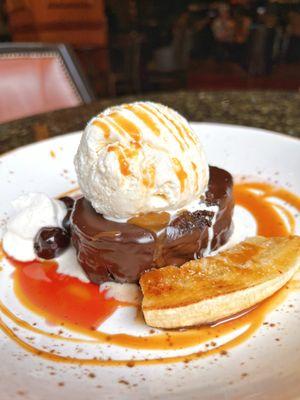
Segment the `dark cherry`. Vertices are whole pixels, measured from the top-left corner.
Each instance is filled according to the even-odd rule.
[[[60,255],[69,245],[70,241],[70,237],[67,232],[67,231],[61,228],[55,227],[44,227],[39,230],[35,238],[34,245],[35,251],[38,257],[46,259],[51,259],[56,257]]]
[[[63,202],[66,206],[68,210],[73,208],[75,200],[73,198],[66,196],[64,197],[59,198],[59,200]]]

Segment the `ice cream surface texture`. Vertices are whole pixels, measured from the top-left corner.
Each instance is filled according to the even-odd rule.
[[[83,134],[75,159],[75,166],[80,187],[84,195],[91,203],[95,210],[108,218],[121,219],[127,219],[143,213],[178,210],[195,201],[204,193],[207,187],[209,175],[208,166],[202,146],[198,136],[191,128],[185,118],[172,109],[160,104],[149,102],[137,102],[108,108],[89,122]]]

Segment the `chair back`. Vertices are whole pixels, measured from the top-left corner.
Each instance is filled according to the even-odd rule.
[[[16,43],[2,43],[0,46],[0,123],[36,114],[79,105],[90,102],[95,98],[72,51],[69,47],[64,45]]]

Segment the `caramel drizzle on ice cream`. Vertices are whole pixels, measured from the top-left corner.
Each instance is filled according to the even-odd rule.
[[[182,151],[186,150],[182,141],[178,135],[178,130],[177,130],[175,125],[169,122],[171,121],[166,117],[165,113],[160,112],[158,109],[147,103],[143,103],[142,105],[141,103],[141,107],[148,111],[152,117],[156,118],[164,129],[165,129],[170,133],[168,134],[174,135],[174,136],[178,143]]]
[[[197,167],[196,164],[194,162],[191,162],[193,170],[194,170],[195,178],[195,190],[197,193],[199,188],[198,177]]]
[[[111,119],[124,131],[134,140],[132,141],[139,143],[141,137],[139,128],[132,122],[127,118],[122,115],[122,114],[118,112],[114,112],[109,114],[109,118]]]
[[[154,120],[150,116],[146,111],[144,111],[142,107],[138,107],[131,105],[124,105],[123,107],[128,110],[132,111],[156,136],[160,136],[161,132]]]
[[[150,165],[147,169],[146,167],[142,172],[143,172],[143,177],[142,181],[144,186],[146,187],[153,188],[155,185],[155,180],[156,170],[154,165]]]
[[[103,131],[104,138],[107,139],[109,138],[110,134],[110,129],[108,125],[103,121],[98,119],[97,119],[93,121],[93,125],[97,126],[99,128]]]
[[[184,170],[180,162],[177,158],[173,158],[172,161],[175,172],[180,183],[181,192],[183,192],[185,188],[185,182],[187,178],[187,174]]]
[[[110,138],[110,132],[114,131],[122,137],[129,135],[132,140],[129,145],[130,147],[139,144],[141,140],[141,127],[134,122],[135,118],[144,125],[152,133],[157,137],[161,135],[161,129],[163,129],[175,138],[182,152],[189,148],[190,144],[194,145],[195,141],[179,115],[174,111],[166,107],[145,102],[139,103],[125,104],[112,109],[100,114],[93,120],[92,124],[101,130],[106,140]],[[130,166],[130,159],[138,155],[134,152],[131,152],[125,149],[121,149],[117,146],[110,146],[107,150],[115,153],[119,163],[121,173],[125,176],[131,175]],[[181,186],[181,192],[184,191],[187,174],[183,169],[179,160],[173,159],[171,161]],[[155,167],[151,166],[149,171],[145,169],[142,176],[142,182],[145,187],[154,187],[155,181]],[[198,190],[198,174],[196,164],[192,162],[192,169],[194,173],[196,189]]]
[[[108,152],[114,152],[116,155],[118,159],[121,173],[125,176],[127,176],[131,174],[130,170],[130,166],[128,161],[127,158],[124,153],[120,148],[120,146],[115,145],[111,145],[113,146],[108,147]]]

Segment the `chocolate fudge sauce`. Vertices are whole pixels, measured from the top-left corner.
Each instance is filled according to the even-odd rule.
[[[216,213],[212,211],[200,210],[194,212],[182,211],[171,220],[167,213],[152,213],[131,219],[125,223],[120,223],[108,220],[94,210],[89,202],[83,197],[76,201],[71,218],[71,228],[72,240],[76,250],[78,261],[91,281],[98,284],[104,281],[137,282],[144,271],[151,268],[159,268],[170,264],[178,266],[189,260],[203,255],[209,244],[212,251],[217,249],[227,242],[231,234],[233,209],[234,205],[232,176],[225,170],[215,167],[210,167],[210,176],[208,188],[202,201],[208,206],[216,205],[218,209]],[[209,240],[209,232],[210,228],[212,233],[211,240]]]

